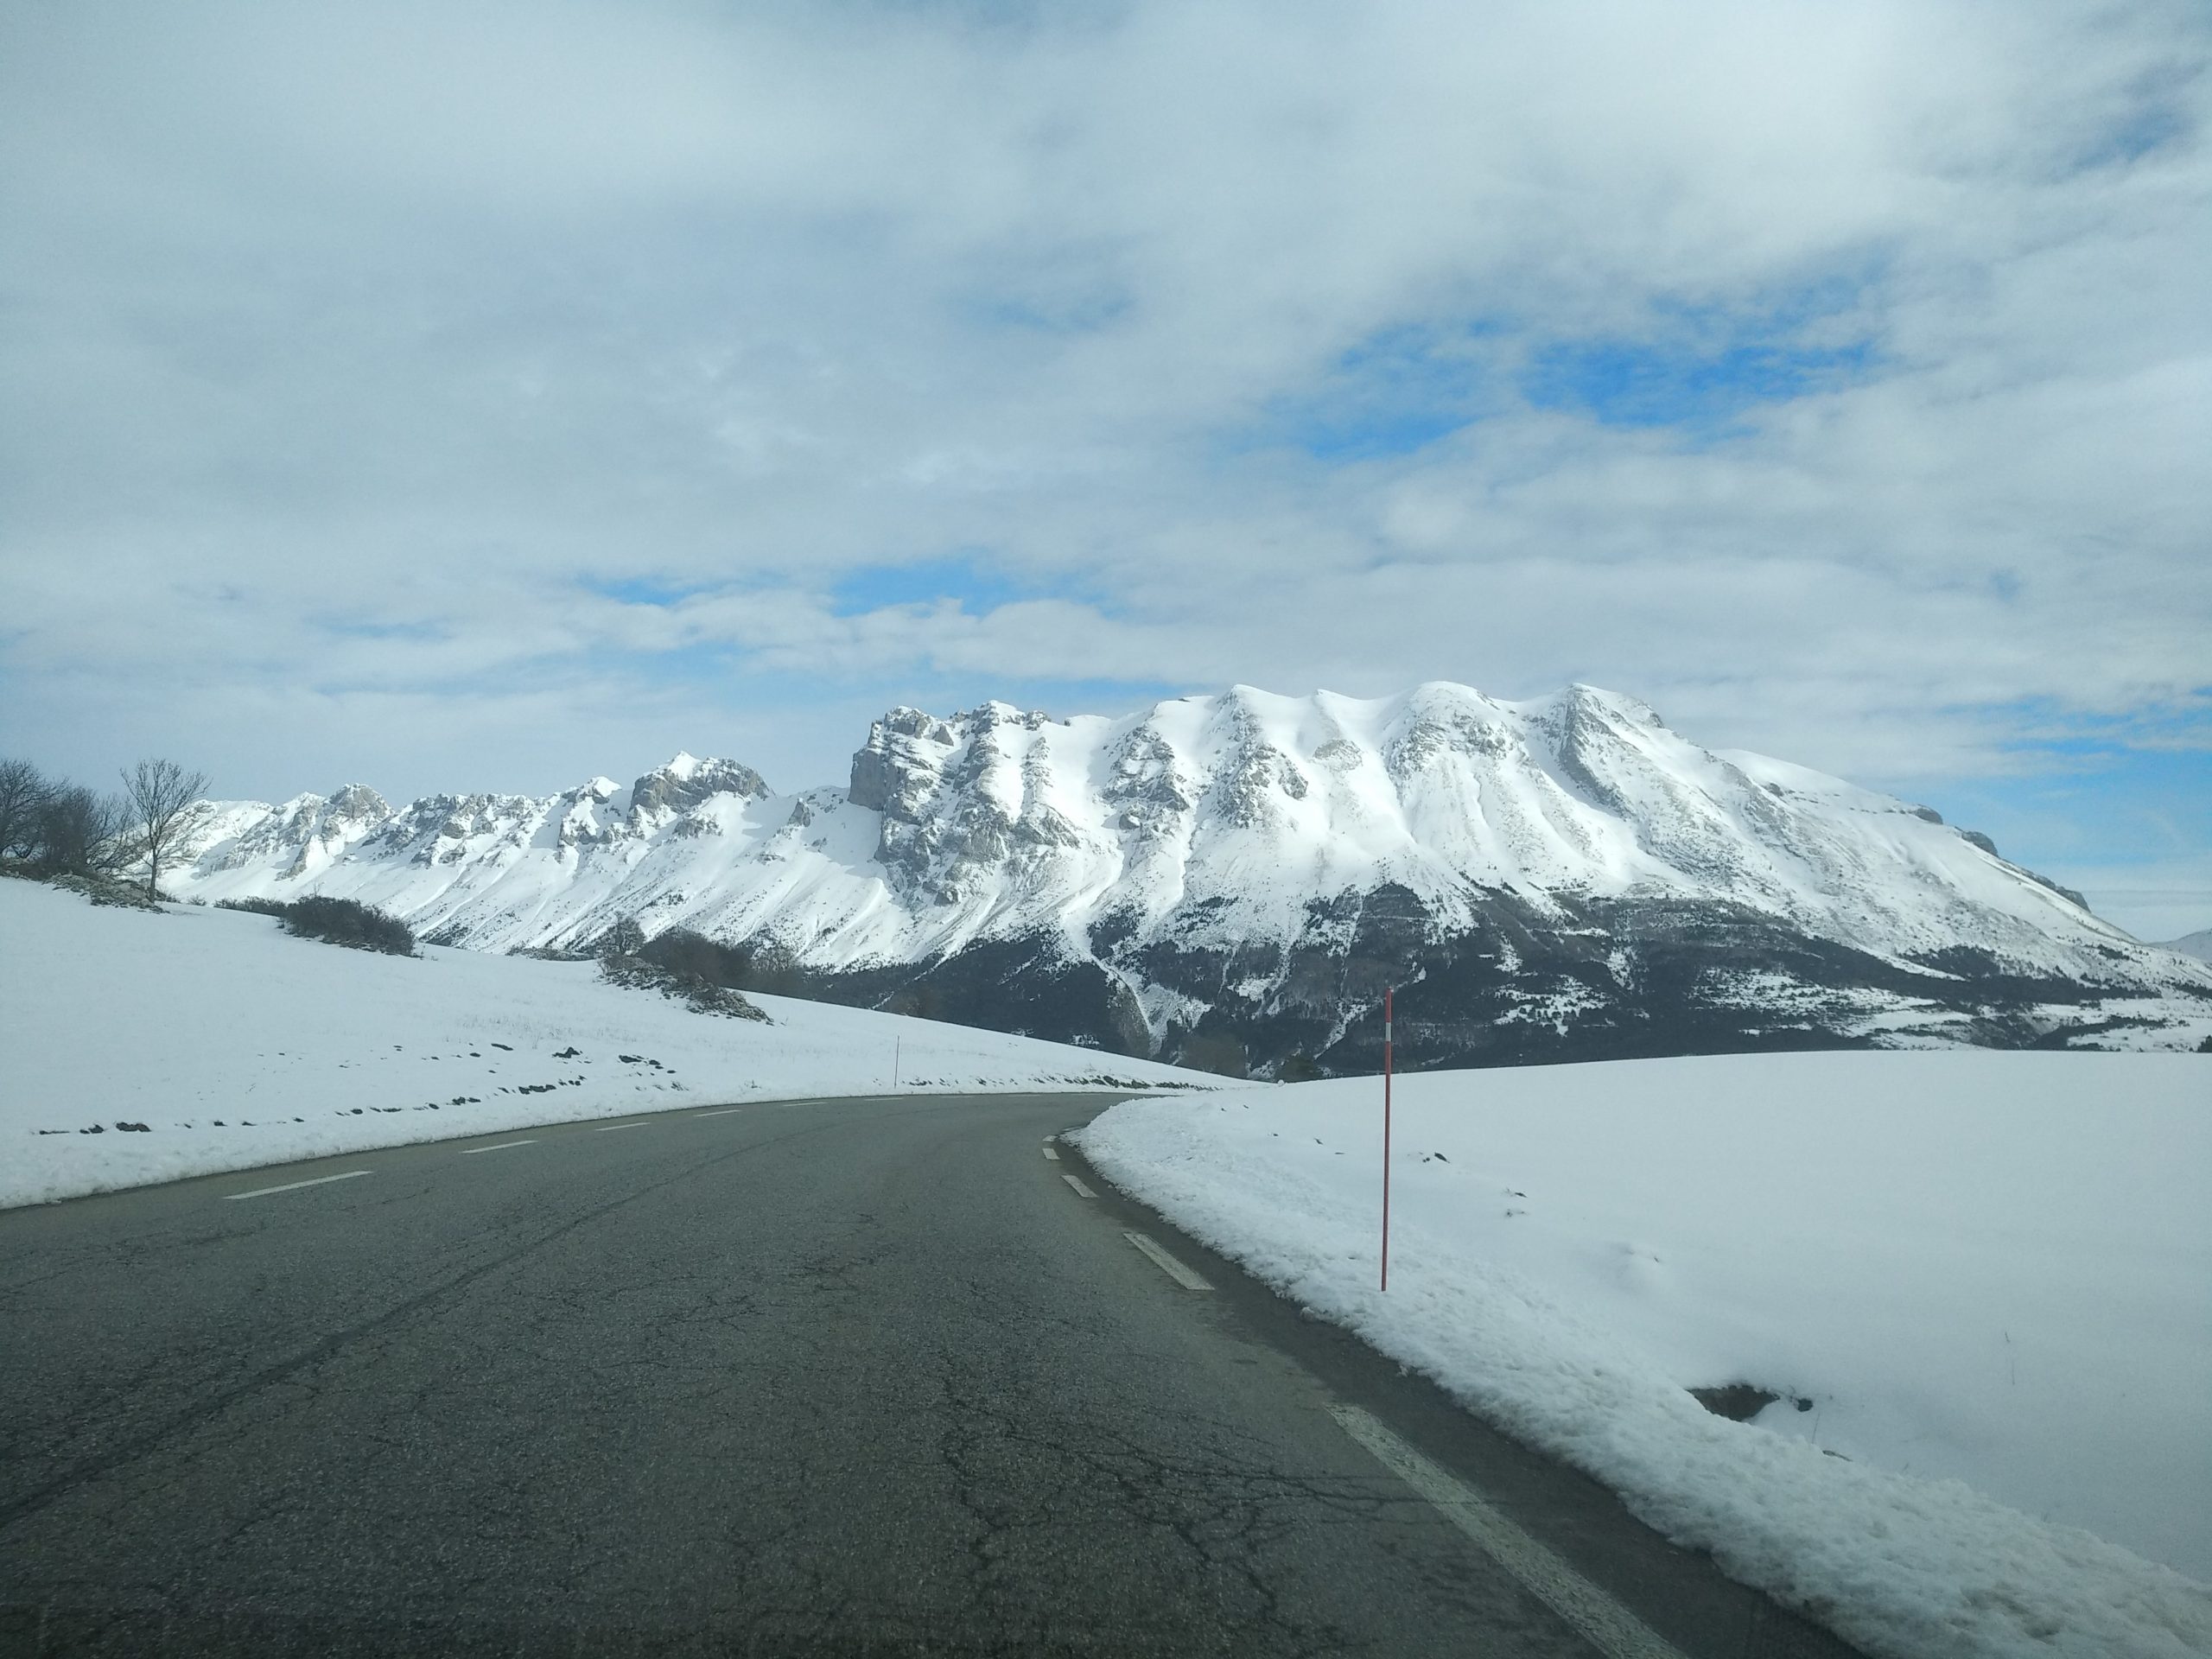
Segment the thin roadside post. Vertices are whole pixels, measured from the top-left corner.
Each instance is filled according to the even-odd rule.
[[[1380,1290],[1387,1294],[1388,1284],[1390,1171],[1393,990],[1385,988],[1383,1037],[1383,1137],[1381,1269]]]

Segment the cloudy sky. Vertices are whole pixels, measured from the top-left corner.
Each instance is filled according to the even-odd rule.
[[[2212,924],[2212,14],[2196,3],[1729,3],[1059,0],[1059,3],[149,4],[0,4],[0,748],[86,778],[149,752],[204,766],[219,794],[273,798],[357,778],[395,796],[632,776],[678,748],[739,756],[786,788],[839,779],[871,715],[901,702],[946,711],[993,696],[1059,713],[1110,712],[1230,683],[1374,695],[1442,677],[1521,697],[1580,679],[1641,696],[1698,741],[1758,748],[1925,800],[2064,879],[2147,938]]]

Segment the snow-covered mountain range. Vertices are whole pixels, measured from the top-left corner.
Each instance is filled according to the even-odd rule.
[[[1539,701],[1503,702],[1458,684],[1431,683],[1386,700],[1277,696],[1247,688],[1166,702],[1132,717],[1055,720],[995,702],[945,719],[901,708],[874,722],[843,786],[780,795],[741,763],[680,756],[626,788],[601,777],[556,796],[434,795],[394,810],[371,789],[204,808],[175,889],[190,898],[332,893],[380,904],[435,941],[489,950],[582,950],[626,916],[652,933],[679,925],[750,949],[760,985],[1234,1070],[1362,1070],[1376,1063],[1382,988],[1400,986],[1400,1054],[1421,1065],[1863,1043],[2194,1046],[2212,1032],[2212,967],[2140,943],[1929,810],[1764,756],[1697,747],[1635,699],[1580,685]]]

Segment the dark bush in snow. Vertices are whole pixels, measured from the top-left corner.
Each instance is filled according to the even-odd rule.
[[[374,907],[353,900],[316,895],[296,899],[283,908],[285,930],[297,936],[318,938],[339,944],[399,955],[413,955],[416,944],[411,929],[402,920]]]
[[[733,989],[746,988],[752,965],[750,952],[739,948],[720,944],[689,929],[671,929],[641,944],[633,954],[680,976],[686,976],[709,984]]]
[[[36,828],[38,843],[34,860],[44,873],[88,878],[105,877],[128,865],[136,855],[136,848],[128,836],[128,808],[120,799],[75,785],[57,785],[47,795],[40,808]]]
[[[645,943],[645,937],[640,925],[632,917],[622,917],[608,928],[589,948],[589,954],[603,959],[625,958],[635,956]]]
[[[640,956],[607,955],[601,958],[600,975],[610,982],[638,989],[657,991],[668,997],[685,1002],[695,1011],[756,1021],[768,1021],[767,1014],[735,988],[714,982],[696,973],[670,968]]]
[[[280,918],[285,917],[289,907],[284,900],[250,895],[216,900],[215,907]]]

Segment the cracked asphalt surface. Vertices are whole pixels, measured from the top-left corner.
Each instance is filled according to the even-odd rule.
[[[982,1096],[759,1106],[711,1117],[672,1113],[620,1135],[573,1124],[524,1131],[536,1144],[461,1156],[504,1137],[409,1147],[0,1213],[0,1654],[1589,1654],[1580,1637],[1344,1433],[1325,1408],[1355,1401],[1485,1491],[1690,1656],[1828,1655],[1843,1649],[1640,1528],[1601,1491],[1484,1431],[1434,1390],[1282,1303],[1109,1189],[1080,1198],[1039,1145],[1103,1108],[1100,1098]],[[1147,1230],[1218,1288],[1182,1290],[1122,1236]],[[232,1204],[228,1194],[358,1167],[372,1175]]]

